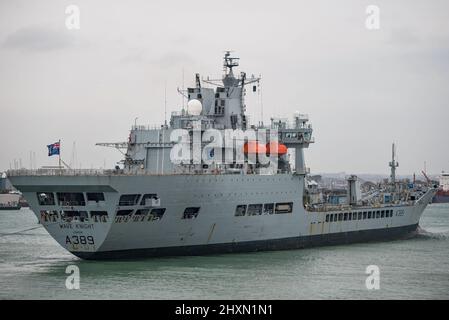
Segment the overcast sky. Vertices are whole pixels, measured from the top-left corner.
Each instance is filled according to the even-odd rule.
[[[315,142],[305,153],[307,166],[314,172],[387,173],[392,140],[398,144],[399,174],[420,173],[426,160],[428,172],[436,173],[449,169],[449,1],[403,1],[211,1],[78,1],[36,1],[0,0],[0,172],[21,158],[23,167],[30,167],[30,151],[36,153],[37,166],[57,164],[57,157],[48,158],[46,145],[62,139],[62,158],[68,163],[72,162],[72,145],[76,142],[76,167],[112,167],[123,157],[117,150],[94,146],[96,142],[126,141],[128,132],[136,117],[138,124],[161,124],[164,119],[164,86],[167,86],[168,111],[180,110],[181,100],[175,89],[182,86],[182,69],[185,75],[185,86],[193,85],[196,71],[203,76],[221,77],[223,51],[231,49],[240,57],[241,69],[249,74],[262,75],[262,98],[265,121],[271,116],[291,117],[296,110],[308,114],[314,129]],[[380,30],[369,30],[365,27],[366,7],[372,4],[380,7]],[[80,30],[67,30],[65,9],[70,3],[80,7]],[[261,116],[259,96],[248,91],[248,113],[253,122],[258,122]]]

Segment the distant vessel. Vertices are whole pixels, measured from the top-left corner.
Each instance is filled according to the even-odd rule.
[[[305,193],[305,179],[309,172],[305,165],[303,151],[314,141],[307,115],[295,113],[293,119],[271,118],[271,125],[249,125],[245,110],[246,85],[251,84],[254,93],[260,79],[242,72],[236,77],[233,69],[239,65],[238,59],[226,52],[224,59],[224,73],[221,80],[201,80],[197,73],[194,86],[179,92],[188,100],[187,109],[172,113],[170,123],[155,127],[133,126],[127,142],[99,144],[125,150],[122,169],[118,165],[115,170],[83,170],[61,169],[11,170],[6,173],[13,185],[21,191],[43,226],[60,245],[78,257],[89,259],[116,259],[142,256],[189,255],[303,248],[312,246],[342,244],[365,241],[394,239],[410,235],[417,229],[422,213],[435,194],[435,189],[424,186],[414,186],[395,180],[397,164],[393,145],[390,181],[383,188],[369,194],[362,194],[357,176],[348,177],[347,203],[334,205],[312,203],[314,186],[309,185],[310,193]],[[222,144],[222,135],[231,137],[230,144]],[[291,164],[289,150],[294,160]]]
[[[445,172],[443,172],[440,177],[439,182],[439,188],[436,194],[433,199],[433,203],[449,203],[449,173]]]
[[[20,200],[21,196],[17,191],[11,191],[12,187],[6,177],[4,173],[0,172],[0,210],[18,210],[20,209],[22,205]]]
[[[12,193],[0,193],[0,210],[19,210],[21,207],[20,200],[20,196],[21,195],[14,192]]]

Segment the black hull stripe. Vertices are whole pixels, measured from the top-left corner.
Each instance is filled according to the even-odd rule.
[[[407,226],[366,230],[327,234],[323,235],[303,236],[278,239],[251,241],[231,243],[199,245],[140,249],[119,250],[115,251],[83,252],[73,252],[71,253],[83,259],[94,260],[119,259],[132,259],[146,257],[175,256],[188,256],[229,253],[282,250],[295,249],[299,249],[318,246],[323,246],[347,244],[360,242],[392,240],[404,238],[413,235],[419,225],[417,224]]]

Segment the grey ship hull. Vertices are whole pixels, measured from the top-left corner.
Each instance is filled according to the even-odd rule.
[[[237,243],[228,243],[173,247],[159,248],[133,249],[112,251],[92,252],[73,252],[71,253],[83,259],[90,260],[130,259],[146,257],[181,256],[192,256],[218,254],[284,250],[301,249],[313,247],[339,245],[376,241],[387,241],[408,238],[414,236],[419,224],[405,226],[379,229],[354,231],[322,235],[296,237],[279,239],[250,241]]]
[[[14,176],[10,178],[15,187],[22,192],[40,221],[52,237],[62,246],[76,256],[86,259],[119,259],[145,256],[194,255],[271,250],[294,249],[324,245],[332,245],[366,241],[396,239],[410,235],[416,230],[422,213],[436,191],[430,190],[412,205],[399,205],[377,208],[378,212],[385,209],[391,210],[393,214],[386,218],[328,222],[326,216],[333,212],[309,212],[304,209],[302,201],[304,176],[291,174],[264,175],[174,175],[23,176]],[[40,192],[103,192],[106,200],[99,203],[86,203],[83,207],[58,205],[46,206],[39,205],[36,194]],[[119,199],[122,194],[159,194],[160,206],[166,209],[162,218],[156,221],[134,216],[137,210],[146,207],[139,204],[134,206],[119,206]],[[89,217],[86,221],[62,221],[60,216],[51,222],[42,220],[42,211],[81,210],[89,212],[103,210],[108,212],[107,222],[98,222]],[[265,214],[249,216],[235,216],[236,206],[244,204],[283,203],[293,202],[293,211],[286,214]],[[198,216],[193,219],[183,219],[183,213],[186,207],[201,207]],[[123,219],[116,216],[118,211],[124,209],[133,210],[133,214]],[[92,243],[80,243],[79,237],[91,237]],[[376,208],[360,208],[354,211],[368,211]],[[337,211],[333,214],[339,214],[344,211]]]

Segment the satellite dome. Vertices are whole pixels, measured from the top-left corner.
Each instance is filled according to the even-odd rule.
[[[187,106],[187,110],[190,115],[200,115],[202,111],[202,104],[199,100],[195,99],[191,99],[193,100],[188,101]]]

